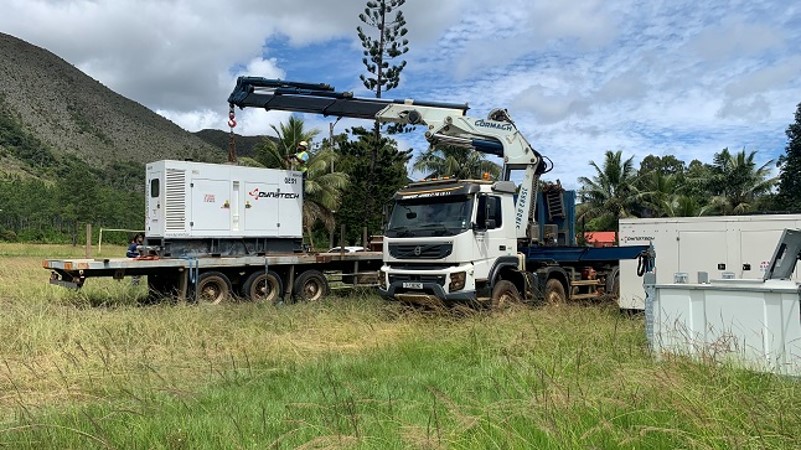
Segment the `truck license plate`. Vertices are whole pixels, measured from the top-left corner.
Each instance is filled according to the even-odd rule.
[[[423,289],[423,284],[420,282],[403,282],[402,287],[408,289]]]

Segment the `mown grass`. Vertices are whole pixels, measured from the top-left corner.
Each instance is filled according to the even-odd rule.
[[[90,280],[85,294],[73,294],[46,285],[47,275],[36,258],[21,256],[2,258],[0,304],[5,311],[0,317],[0,409],[3,413],[0,444],[13,448],[686,448],[801,448],[801,391],[795,379],[745,371],[715,361],[700,363],[677,357],[654,358],[647,349],[642,318],[624,316],[609,307],[522,308],[502,313],[451,314],[409,310],[365,294],[318,303],[274,307],[246,304],[207,308],[184,304],[141,307],[134,301],[143,288],[109,280]]]

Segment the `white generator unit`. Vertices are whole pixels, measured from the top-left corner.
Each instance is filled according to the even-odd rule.
[[[783,229],[801,229],[801,215],[764,215],[631,219],[620,219],[619,246],[654,244],[656,255],[656,284],[673,283],[676,272],[686,274],[690,283],[697,282],[697,272],[706,272],[711,279],[733,278],[742,279],[762,279],[768,266],[775,247],[782,235]],[[637,260],[622,260],[620,266],[620,309],[645,309],[645,297],[641,278],[636,276]],[[794,274],[794,280],[801,280],[797,269]]]
[[[675,284],[655,284],[654,274],[646,274],[646,334],[652,349],[659,353],[666,352],[710,358],[714,361],[732,359],[750,369],[799,376],[801,372],[801,317],[799,283],[791,279],[796,271],[797,261],[801,252],[801,230],[787,229],[776,242],[762,279],[725,279],[688,283],[678,276]]]
[[[182,161],[164,160],[148,164],[146,168],[147,191],[146,236],[148,242],[186,241],[215,243],[230,240],[249,242],[255,239],[302,239],[303,181],[301,172],[261,168]]]

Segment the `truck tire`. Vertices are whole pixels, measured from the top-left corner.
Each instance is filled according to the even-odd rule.
[[[548,280],[546,284],[545,295],[545,299],[546,303],[550,304],[555,305],[563,304],[567,302],[567,298],[564,286],[558,279],[553,278]]]
[[[232,289],[231,283],[227,276],[222,273],[214,271],[210,271],[199,274],[197,285],[197,296],[196,298],[198,303],[219,304],[226,301],[230,298]]]
[[[491,310],[504,310],[509,308],[522,302],[518,289],[513,283],[507,280],[499,280],[495,285],[492,291],[491,298]]]
[[[273,304],[278,303],[282,296],[283,292],[283,284],[279,275],[272,271],[260,271],[250,274],[243,285],[242,294],[246,300],[254,302],[261,302]]]
[[[294,283],[293,292],[293,298],[296,302],[303,301],[318,301],[327,296],[330,290],[328,282],[323,273],[317,270],[307,270],[298,276]]]

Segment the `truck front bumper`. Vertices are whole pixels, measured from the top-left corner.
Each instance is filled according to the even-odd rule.
[[[477,299],[475,290],[465,290],[452,293],[446,293],[443,287],[437,283],[429,282],[423,282],[421,290],[413,290],[403,289],[400,282],[396,282],[389,285],[387,290],[379,288],[379,293],[383,298],[391,300],[396,300],[409,303],[431,306],[463,302],[472,302]]]

